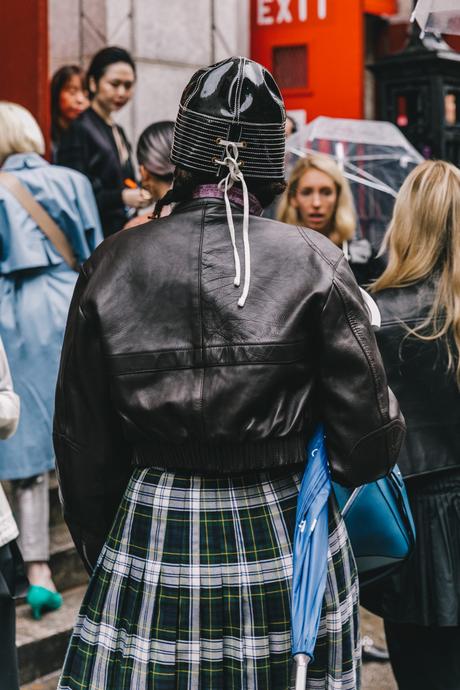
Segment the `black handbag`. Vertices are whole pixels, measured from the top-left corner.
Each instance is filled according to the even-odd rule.
[[[16,540],[14,540],[0,548],[0,598],[19,598],[26,595],[29,585],[26,573],[24,562]]]

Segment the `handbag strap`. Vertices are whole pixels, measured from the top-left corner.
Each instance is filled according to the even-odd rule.
[[[77,271],[78,262],[69,241],[64,233],[46,211],[41,204],[38,203],[31,194],[15,175],[7,172],[0,172],[0,185],[7,189],[15,198],[35,222],[39,228],[50,241],[61,256],[71,269]]]
[[[112,132],[118,152],[119,160],[122,167],[127,161],[129,157],[129,152],[125,143],[117,126],[114,122],[112,125]]]

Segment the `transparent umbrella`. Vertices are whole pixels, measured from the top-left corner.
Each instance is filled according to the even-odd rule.
[[[421,156],[397,127],[389,122],[318,117],[288,139],[286,164],[288,176],[299,158],[305,156],[309,152],[321,152],[329,155],[335,159],[350,182],[358,217],[357,239],[367,238],[375,250],[379,249],[385,231],[391,217],[395,198],[404,180],[411,170],[423,160]]]
[[[416,20],[423,32],[428,32],[441,34],[460,35],[460,0],[418,0],[417,4],[412,15],[412,21]]]

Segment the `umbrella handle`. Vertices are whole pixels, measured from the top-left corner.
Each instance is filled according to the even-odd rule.
[[[305,654],[298,654],[294,656],[294,681],[293,690],[306,690],[307,678],[307,668],[310,661],[310,657]]]

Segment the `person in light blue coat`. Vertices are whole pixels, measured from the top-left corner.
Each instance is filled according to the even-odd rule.
[[[0,445],[0,480],[12,480],[14,506],[20,533],[20,542],[31,586],[27,595],[35,618],[40,618],[42,611],[58,608],[63,600],[55,590],[49,566],[48,499],[48,472],[55,467],[52,440],[52,422],[55,390],[61,347],[68,309],[77,276],[14,195],[2,183],[0,178],[0,333],[10,365],[15,389],[21,399],[21,418],[15,436]],[[52,218],[70,242],[78,264],[87,259],[102,239],[102,232],[92,188],[86,177],[76,171],[48,164],[41,156],[44,151],[44,140],[38,124],[30,113],[19,105],[0,101],[0,158],[1,172],[12,173]]]

